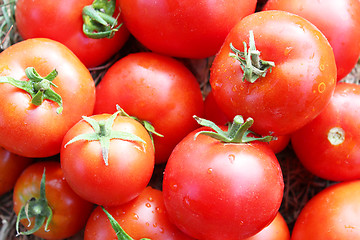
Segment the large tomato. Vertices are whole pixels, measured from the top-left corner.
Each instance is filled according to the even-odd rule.
[[[112,38],[91,38],[85,35],[83,31],[83,20],[82,13],[85,6],[92,5],[93,0],[66,0],[59,1],[37,0],[18,0],[16,6],[16,25],[20,34],[24,39],[35,38],[49,38],[61,42],[74,52],[87,67],[94,67],[103,63],[120,50],[128,38],[129,34],[125,26],[121,26],[117,31],[115,31]],[[96,0],[100,12],[104,12],[104,5],[113,3],[115,4],[115,0]],[[118,18],[119,13],[117,5],[115,7],[116,12],[112,15],[121,22],[121,18]]]
[[[36,226],[40,227],[33,235],[46,239],[65,239],[77,233],[85,226],[87,220],[94,206],[80,197],[71,189],[65,179],[61,168],[59,162],[55,161],[43,161],[32,164],[25,169],[18,179],[14,188],[13,196],[14,210],[17,215],[21,214],[22,218],[21,222],[29,232]],[[42,190],[41,183],[45,171],[45,192]],[[37,226],[34,217],[39,221],[42,217],[44,224]],[[31,221],[30,226],[26,216],[27,211]],[[53,212],[51,216],[49,211]]]
[[[291,141],[294,150],[300,161],[309,171],[318,176],[330,180],[337,181],[354,180],[360,178],[360,135],[359,131],[360,121],[359,117],[360,111],[360,85],[349,83],[338,83],[334,94],[329,103],[319,116],[299,130],[292,134]]]
[[[152,175],[154,167],[154,151],[152,142],[149,134],[143,126],[138,121],[126,116],[119,116],[120,112],[117,112],[112,115],[106,114],[94,115],[90,117],[85,117],[71,128],[64,137],[63,144],[60,154],[61,164],[66,179],[72,189],[83,198],[99,205],[110,206],[123,204],[137,197],[140,193],[148,184]]]
[[[318,27],[328,40],[332,47],[334,52],[337,68],[337,80],[340,80],[348,74],[355,65],[359,57],[360,51],[360,1],[356,0],[334,0],[328,1],[300,0],[269,0],[263,10],[281,10],[293,13],[303,17]]]
[[[248,16],[243,19],[232,29],[214,60],[211,69],[210,82],[215,99],[221,109],[231,118],[238,114],[255,119],[253,130],[259,134],[266,135],[270,133],[276,136],[286,135],[298,129],[316,117],[327,104],[334,91],[336,83],[336,66],[332,48],[324,36],[316,27],[306,20],[293,14],[281,11],[263,11]],[[246,57],[243,53],[245,46]]]
[[[93,111],[95,100],[95,85],[89,71],[73,53],[63,45],[55,41],[47,39],[29,39],[15,44],[8,48],[0,54],[0,146],[18,155],[29,157],[46,157],[59,153],[63,137],[70,127],[80,120],[82,115],[90,115]],[[27,91],[22,89],[26,87]]]
[[[153,135],[155,147],[155,159],[156,163],[162,163],[166,162],[171,152],[177,143],[190,132],[194,130],[197,126],[196,122],[193,118],[193,115],[203,116],[203,100],[199,84],[193,74],[183,64],[176,60],[169,57],[153,53],[142,52],[128,55],[117,62],[108,70],[103,78],[96,88],[96,101],[94,111],[95,114],[104,113],[112,113],[115,105],[119,104],[128,114],[151,123],[157,132],[164,136]]]
[[[216,54],[231,28],[242,18],[254,12],[256,5],[256,0],[199,0],[195,1],[191,0],[184,0],[180,1],[176,0],[117,0],[121,9],[125,25],[134,36],[138,40],[152,51],[176,57],[193,58],[205,58]]]
[[[12,153],[8,151],[1,147],[0,148],[0,195],[1,195],[11,190],[14,186],[18,178],[24,169],[33,162],[34,159],[30,158],[23,157]]]
[[[244,135],[241,141],[229,142],[217,139],[211,136],[215,131],[208,127],[199,128],[188,135],[176,146],[168,161],[164,172],[163,189],[165,207],[172,222],[189,235],[197,239],[236,240],[252,236],[270,223],[275,217],[279,209],[282,199],[284,186],[281,169],[275,155],[268,145],[259,141],[249,142],[243,141],[248,135],[245,130],[244,126],[249,126],[251,121],[249,118],[238,131]],[[232,126],[225,135],[232,136],[239,141],[239,135],[233,134],[241,122],[238,115]]]
[[[301,211],[295,223],[292,233],[291,240],[322,240],[355,239],[360,239],[360,233],[358,230],[358,225],[360,221],[360,207],[359,203],[360,199],[360,180],[355,181],[348,181],[336,184],[327,188],[316,195],[309,201]]]
[[[113,216],[120,226],[128,235],[134,239],[140,239],[145,238],[160,240],[188,240],[193,239],[187,236],[169,221],[163,200],[163,195],[161,191],[148,186],[147,188],[142,191],[138,197],[128,203],[122,205],[106,208],[107,211]],[[116,234],[108,218],[101,207],[97,207],[92,213],[87,222],[85,230],[84,240],[92,240],[117,239]]]

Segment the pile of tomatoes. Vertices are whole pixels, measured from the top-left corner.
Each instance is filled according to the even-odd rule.
[[[63,239],[79,236],[84,239],[153,239],[246,240],[360,239],[358,224],[360,220],[360,137],[359,133],[360,85],[341,81],[355,66],[360,56],[360,2],[356,0],[270,0],[266,1],[246,0],[211,1],[173,0],[69,0],[65,1],[17,0],[15,8],[16,30],[23,39],[0,52],[0,195],[12,193],[13,209],[17,217],[15,228],[18,235],[32,235],[45,239]],[[284,149],[290,149],[305,169],[313,175],[333,183],[310,199],[297,217],[294,225],[290,225],[280,213],[284,195],[284,176],[279,157]],[[209,65],[204,80],[194,72],[194,63],[205,62]],[[93,73],[100,69],[102,73],[96,82]]]

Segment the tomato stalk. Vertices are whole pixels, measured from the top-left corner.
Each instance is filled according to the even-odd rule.
[[[45,168],[44,170],[40,185],[40,197],[37,199],[34,197],[29,200],[21,209],[17,217],[16,225],[16,229],[17,235],[29,235],[34,233],[39,230],[41,226],[45,223],[45,231],[49,231],[48,226],[51,221],[53,215],[52,210],[49,205],[46,197],[45,190]],[[29,227],[31,224],[31,220],[29,219],[34,217],[35,219],[34,227],[30,230],[25,232],[19,232],[19,228],[20,220],[27,219],[29,223]]]
[[[51,72],[45,77],[41,77],[33,67],[29,67],[25,69],[25,73],[29,81],[25,81],[17,80],[11,77],[0,77],[0,83],[8,83],[27,92],[31,95],[32,99],[31,103],[37,106],[41,105],[44,100],[47,99],[56,102],[59,106],[56,111],[59,114],[61,114],[63,109],[63,105],[61,96],[54,91],[50,86],[57,87],[52,81],[57,77],[58,73],[55,69]]]
[[[244,53],[234,47],[232,43],[230,43],[230,48],[232,52],[229,53],[229,56],[232,57],[240,62],[240,66],[244,72],[242,80],[246,80],[251,83],[254,83],[258,78],[266,76],[268,70],[271,72],[272,67],[275,67],[275,63],[271,61],[265,61],[260,58],[260,52],[256,49],[253,31],[249,31],[249,50],[245,41],[243,42],[244,48]]]
[[[127,234],[121,227],[114,217],[102,206],[101,207],[103,211],[104,211],[108,218],[112,226],[115,231],[118,238],[118,240],[135,240]],[[148,238],[142,238],[139,240],[151,240]]]
[[[199,134],[204,134],[226,143],[246,143],[254,141],[258,141],[267,142],[271,141],[273,138],[272,136],[268,136],[262,137],[249,130],[252,125],[254,121],[252,118],[248,118],[245,122],[242,116],[238,115],[234,117],[232,124],[230,123],[227,131],[224,131],[213,122],[205,119],[194,116],[195,120],[202,126],[209,127],[216,132],[210,131],[201,131],[196,134],[194,138],[196,139]]]
[[[115,118],[120,114],[124,112],[122,109],[120,109],[112,115],[105,121],[97,121],[89,117],[83,116],[82,118],[93,128],[94,132],[81,134],[75,137],[65,144],[64,147],[77,141],[99,141],[102,151],[102,155],[105,165],[108,166],[108,162],[110,143],[110,139],[118,139],[128,141],[135,141],[145,143],[145,141],[139,137],[134,134],[125,132],[118,131],[114,131],[112,128]]]
[[[116,18],[112,17],[114,13],[116,4],[116,0],[94,0],[93,4],[84,7],[82,11],[83,21],[83,31],[86,36],[90,38],[96,39],[105,38],[111,38],[114,36],[115,32],[119,30],[123,23],[119,24]]]

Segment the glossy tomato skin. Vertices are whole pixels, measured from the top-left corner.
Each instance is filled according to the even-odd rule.
[[[290,232],[286,222],[282,215],[278,212],[274,220],[267,226],[258,233],[251,237],[244,239],[245,240],[290,240]]]
[[[276,136],[285,135],[298,129],[315,118],[326,105],[333,94],[336,82],[336,66],[333,51],[323,34],[310,23],[304,19],[296,15],[280,11],[263,11],[251,15],[244,18],[232,29],[219,52],[215,58],[211,69],[210,82],[215,99],[219,106],[230,119],[239,114],[245,118],[252,117],[255,122],[251,129],[259,134],[264,135],[272,134]],[[244,40],[249,47],[249,33],[251,29],[254,34],[256,49],[260,51],[260,58],[266,61],[272,61],[276,64],[264,77],[260,78],[253,83],[242,81],[243,72],[240,66],[240,62],[229,56],[231,43],[242,52]]]
[[[53,101],[45,100],[41,105],[37,106],[31,103],[31,98],[30,94],[7,83],[0,83],[0,145],[6,149],[16,154],[27,157],[38,158],[51,156],[59,153],[63,137],[70,127],[80,120],[82,115],[90,115],[93,111],[95,100],[95,85],[89,71],[73,53],[63,45],[55,41],[47,39],[29,39],[15,44],[8,48],[0,54],[0,76],[7,76],[18,80],[29,81],[24,72],[27,67],[34,67],[39,74],[44,77],[55,69],[59,72],[57,76],[52,82],[58,87],[51,88],[62,97],[63,107],[63,112],[59,115],[56,111],[59,105]]]
[[[329,103],[319,116],[299,130],[292,134],[291,139],[292,145],[295,152],[302,164],[311,172],[316,175],[325,179],[336,181],[355,180],[360,178],[360,163],[359,159],[360,153],[360,135],[358,130],[360,125],[360,121],[358,117],[360,113],[360,86],[352,83],[338,83],[334,94]]]
[[[97,66],[105,62],[122,48],[129,36],[128,31],[124,25],[117,31],[113,38],[92,39],[87,37],[83,32],[83,28],[82,9],[86,6],[92,4],[93,0],[74,0],[58,1],[36,0],[18,0],[16,6],[16,20],[17,28],[20,34],[24,39],[35,38],[49,38],[61,42],[73,51],[88,68]],[[118,12],[115,12],[114,17],[117,17]]]
[[[176,57],[189,58],[203,58],[215,55],[220,48],[226,36],[232,27],[242,18],[254,12],[256,5],[256,0],[217,0],[215,1],[203,0],[194,1],[190,0],[184,0],[180,1],[172,0],[151,1],[145,0],[117,0],[122,12],[125,25],[134,36],[138,40],[144,45],[152,51]]]
[[[163,190],[165,206],[171,220],[184,232],[197,239],[224,239],[228,240],[245,238],[254,235],[270,223],[275,217],[282,201],[284,184],[279,164],[273,152],[265,143],[255,142],[249,144],[223,143],[211,137],[201,134],[194,139],[195,134],[205,128],[201,128],[192,132],[179,143],[172,153],[165,168],[163,184]]]
[[[115,139],[110,140],[109,156],[108,165],[106,165],[102,156],[100,141],[87,141],[83,140],[72,143],[64,147],[65,144],[75,137],[81,134],[94,132],[94,129],[85,121],[81,120],[70,129],[65,136],[60,154],[61,164],[65,176],[71,188],[80,196],[89,201],[99,205],[110,206],[123,204],[135,198],[147,185],[153,172],[154,166],[154,149],[149,134],[141,124],[135,120],[127,117],[117,116],[112,127],[113,130],[125,132],[134,134],[144,140],[145,143]],[[102,120],[106,120],[110,117],[110,113],[90,116],[97,121]]]
[[[330,1],[322,0],[318,1],[308,0],[296,1],[298,0],[269,0],[263,10],[281,10],[293,13],[303,17],[313,23],[325,35],[333,49],[337,67],[337,79],[338,81],[345,77],[352,69],[355,65],[359,57],[360,51],[360,2],[357,0],[334,0]]]
[[[169,220],[164,205],[162,191],[150,187],[148,187],[142,191],[138,197],[128,203],[118,206],[110,207],[106,209],[115,219],[127,234],[128,234],[134,239],[138,239],[145,238],[161,240],[190,240],[191,238],[182,232],[174,225]],[[84,240],[117,239],[115,232],[112,227],[108,218],[100,207],[97,207],[92,213],[87,222],[85,230]]]
[[[117,103],[130,115],[150,122],[158,133],[162,134],[163,137],[153,135],[155,148],[155,159],[156,163],[162,163],[166,162],[176,144],[189,133],[199,126],[193,118],[193,115],[202,116],[204,109],[202,95],[199,85],[194,75],[180,62],[172,58],[153,53],[142,52],[128,55],[117,62],[108,70],[103,78],[96,88],[96,101],[94,111],[95,114],[113,112],[114,107]]]
[[[204,118],[212,121],[218,125],[225,125],[230,122],[231,122],[229,118],[225,114],[216,102],[214,96],[212,92],[210,91],[204,100]]]
[[[52,220],[49,225],[49,231],[44,231],[44,225],[33,235],[46,239],[64,239],[74,235],[78,232],[85,226],[87,218],[89,217],[94,206],[80,197],[70,188],[65,179],[62,171],[59,162],[55,161],[44,161],[35,163],[25,169],[17,181],[14,190],[13,196],[14,210],[17,215],[22,207],[33,197],[38,198],[40,195],[40,184],[44,169],[45,168],[46,179],[45,180],[45,192],[48,203],[53,212]],[[24,219],[20,222],[26,227],[28,227],[28,221]],[[31,222],[30,230],[33,226],[34,221]]]
[[[360,234],[357,230],[357,227],[360,220],[360,209],[359,205],[360,197],[360,181],[356,181],[348,181],[336,184],[325,189],[311,199],[310,200],[301,211],[295,223],[292,233],[291,240],[301,240],[305,239],[310,240],[324,240],[347,239],[360,239]]]
[[[24,169],[32,163],[34,159],[30,158],[23,157],[12,153],[8,151],[1,147],[0,148],[0,195],[1,195],[13,189],[14,186],[18,178]]]

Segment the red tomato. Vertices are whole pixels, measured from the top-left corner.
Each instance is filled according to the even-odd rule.
[[[28,158],[17,155],[10,152],[1,147],[0,148],[0,195],[1,195],[13,189],[14,185],[15,185],[16,181],[24,169],[31,164],[33,160],[32,158]]]
[[[65,179],[59,163],[54,161],[45,161],[43,162],[38,162],[25,169],[17,181],[13,192],[14,212],[18,215],[21,208],[26,205],[29,200],[33,198],[39,198],[40,194],[40,184],[44,170],[46,175],[45,182],[45,193],[48,204],[52,211],[52,218],[48,227],[48,231],[45,231],[44,225],[37,231],[33,234],[39,237],[46,239],[62,239],[67,238],[77,233],[85,226],[87,218],[89,217],[94,205],[84,200],[74,193],[67,183]],[[31,219],[31,224],[29,227],[27,219],[22,219],[21,222],[27,229],[32,229],[34,225],[34,219]]]
[[[183,233],[174,225],[169,220],[164,206],[163,195],[161,191],[150,187],[145,188],[137,198],[128,203],[118,206],[106,208],[106,209],[116,220],[124,231],[134,239],[146,238],[160,240],[181,240],[192,239]],[[90,216],[85,229],[84,240],[92,240],[117,239],[114,229],[112,227],[108,218],[100,207],[97,207]]]
[[[220,48],[226,36],[230,30],[239,20],[255,11],[256,4],[256,0],[218,0],[214,1],[206,0],[184,0],[180,1],[176,0],[160,0],[156,1],[142,0],[117,0],[121,9],[125,25],[134,36],[138,40],[144,45],[152,51],[176,57],[191,58],[203,58],[215,55]]]
[[[63,137],[70,127],[80,120],[82,115],[90,115],[93,111],[95,99],[95,84],[88,70],[70,50],[63,45],[55,41],[47,39],[29,39],[15,44],[8,48],[0,54],[0,142],[0,146],[16,154],[27,157],[34,157],[38,158],[51,156],[59,153]],[[40,77],[46,78],[49,73],[51,78],[55,76],[54,69],[58,74],[52,82],[47,80],[44,82],[48,84],[54,84],[58,87],[51,86],[46,92],[52,91],[59,95],[62,99],[62,103],[58,103],[52,100],[45,99],[37,106],[31,102],[37,98],[33,97],[27,92],[4,81],[6,79],[18,80],[18,83],[30,85],[29,76],[34,78],[31,91],[35,91],[35,80]],[[34,76],[34,72],[27,73],[29,67],[33,67],[40,76]],[[38,86],[38,93],[44,92],[40,86]],[[62,113],[60,115],[61,107],[63,107]]]
[[[290,233],[287,224],[284,219],[280,213],[278,213],[273,221],[266,227],[254,236],[253,236],[242,240],[290,240]]]
[[[78,195],[91,202],[104,206],[119,205],[129,201],[137,197],[140,193],[148,184],[152,175],[154,167],[154,151],[152,142],[148,133],[142,125],[137,121],[131,118],[114,114],[115,118],[109,129],[99,132],[94,128],[85,120],[80,121],[71,128],[64,137],[63,146],[60,153],[61,165],[66,179],[71,187]],[[98,134],[104,136],[108,133],[112,136],[115,134],[116,138],[106,139],[102,138],[101,141],[109,141],[108,150],[108,160],[104,160],[103,150],[103,146],[99,140],[81,140],[69,143],[70,140],[83,134]],[[94,121],[108,121],[111,115],[109,114],[96,115],[89,117]],[[142,141],[125,139],[128,134],[134,135]],[[121,137],[116,135],[121,133]]]
[[[162,134],[163,138],[153,134],[155,147],[155,159],[156,163],[162,163],[166,162],[171,152],[177,143],[190,132],[197,128],[197,123],[193,120],[193,115],[203,116],[203,101],[201,91],[198,82],[192,73],[181,63],[171,58],[153,53],[142,52],[128,55],[117,62],[108,70],[103,78],[96,88],[96,100],[94,114],[113,112],[114,107],[117,103],[130,115],[150,122],[158,133]]]
[[[360,207],[359,203],[360,199],[360,181],[346,181],[348,182],[339,183],[329,187],[313,197],[305,206],[301,211],[295,223],[292,233],[291,240],[326,240],[349,239],[360,239],[360,233],[358,230],[358,225],[360,221]]]
[[[354,180],[360,178],[360,135],[359,131],[360,121],[359,117],[360,111],[360,86],[355,84],[347,83],[338,83],[334,95],[331,99],[330,102],[318,117],[291,135],[291,139],[292,145],[295,152],[301,162],[309,171],[318,176],[330,180],[337,181]]]
[[[218,125],[226,125],[230,120],[225,114],[216,102],[216,101],[212,92],[211,93],[210,91],[204,100],[204,118],[205,118],[212,121]]]
[[[337,68],[337,80],[340,80],[346,76],[354,67],[360,55],[360,2],[357,0],[330,0],[332,1],[320,0],[316,1],[310,0],[269,0],[263,10],[281,10],[293,13],[303,17],[311,22],[318,27],[328,40],[332,47],[334,52]]]
[[[164,172],[163,189],[165,207],[172,222],[189,235],[197,239],[217,240],[224,239],[229,240],[250,237],[268,225],[275,217],[279,209],[282,199],[284,186],[281,169],[275,155],[266,143],[262,143],[257,141],[249,143],[225,143],[204,134],[195,135],[202,130],[212,130],[209,128],[201,128],[192,132],[177,145],[169,158]]]
[[[328,42],[321,32],[306,20],[296,15],[280,11],[263,11],[251,15],[244,18],[232,29],[212,64],[210,82],[214,96],[220,107],[230,119],[238,114],[246,118],[251,116],[254,120],[253,130],[257,133],[263,135],[272,134],[276,136],[286,135],[298,129],[316,117],[326,105],[333,93],[336,82],[336,67],[333,52]],[[229,56],[230,52],[236,55],[230,47],[230,43],[241,52],[244,48],[243,41],[260,51],[261,65],[258,75],[247,70],[245,75],[239,60]],[[260,63],[255,61],[258,52],[251,48],[251,56],[254,66]],[[262,67],[270,65],[263,61],[271,61],[276,65],[266,72]],[[255,45],[249,43],[250,31],[253,32]],[[240,52],[238,58],[242,58]]]
[[[49,38],[62,43],[72,50],[87,67],[94,67],[103,63],[119,51],[128,39],[129,34],[125,26],[121,26],[112,38],[107,38],[95,39],[87,37],[83,32],[83,22],[82,11],[85,6],[92,4],[93,0],[73,0],[59,1],[37,0],[18,0],[16,6],[16,26],[20,34],[24,39],[35,38]],[[118,6],[113,17],[118,18]]]

